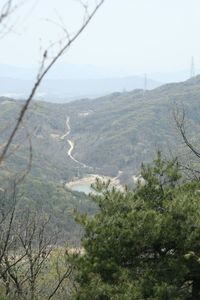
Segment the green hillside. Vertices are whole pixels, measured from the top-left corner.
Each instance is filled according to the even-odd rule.
[[[12,183],[15,178],[20,178],[28,168],[30,152],[30,145],[29,140],[31,140],[33,156],[31,171],[24,182],[17,186],[17,215],[20,219],[21,212],[35,211],[39,213],[45,214],[50,217],[49,232],[54,232],[57,236],[59,242],[65,241],[75,244],[79,241],[82,234],[81,228],[75,223],[73,214],[75,209],[87,212],[94,212],[94,207],[83,193],[69,191],[64,185],[65,182],[76,174],[77,170],[70,165],[67,158],[65,141],[55,138],[55,136],[64,134],[65,128],[65,113],[62,114],[62,110],[58,105],[38,103],[34,103],[30,108],[25,119],[13,143],[7,158],[0,168],[0,188],[3,190],[12,187]],[[0,98],[0,126],[1,130],[0,139],[0,145],[2,148],[7,138],[16,119],[22,103],[10,99]],[[3,199],[0,191],[0,201]]]
[[[48,228],[48,232],[50,235],[55,234],[57,238],[57,243],[71,243],[75,245],[79,242],[82,235],[82,231],[81,229],[74,220],[74,213],[76,210],[89,213],[90,214],[96,211],[95,204],[94,206],[85,194],[77,192],[72,192],[61,185],[50,181],[46,181],[38,177],[38,178],[29,176],[20,184],[18,184],[16,189],[17,195],[16,216],[19,221],[24,213],[28,217],[30,213],[32,214],[41,215],[42,217],[49,218]],[[13,180],[14,176],[6,174],[1,172],[0,181],[0,198],[1,210],[11,207],[13,201],[12,194]],[[4,195],[2,192],[3,188],[5,190],[11,191],[11,196],[6,199],[6,206],[4,209]]]
[[[66,104],[53,104],[42,102],[34,102],[29,109],[24,124],[15,141],[16,145],[20,144],[22,147],[11,156],[7,166],[18,169],[25,165],[28,158],[28,144],[26,136],[26,127],[30,134],[33,147],[33,163],[31,172],[33,176],[64,183],[78,176],[82,177],[89,173],[116,176],[119,170],[123,171],[124,178],[136,174],[142,161],[146,162],[152,160],[157,149],[161,149],[166,153],[176,153],[182,143],[181,139],[177,132],[172,114],[175,104],[180,106],[184,105],[189,123],[189,133],[193,141],[200,128],[200,107],[199,103],[200,93],[200,77],[198,76],[185,82],[165,85],[151,91],[136,90],[128,93],[117,93],[93,100],[87,99]],[[21,103],[2,98],[0,102],[0,129],[8,125],[0,136],[0,143],[3,144],[17,114]],[[67,138],[74,142],[73,157],[92,168],[84,167],[70,159],[67,153],[70,147]],[[70,120],[71,131],[68,137],[61,139],[62,135],[67,132],[66,121],[68,116]]]
[[[142,161],[147,162],[153,158],[157,149],[161,150],[168,154],[172,152],[175,154],[182,148],[182,141],[177,131],[173,117],[173,110],[177,104],[180,107],[184,106],[187,115],[188,123],[188,133],[194,143],[200,128],[200,78],[199,76],[185,82],[165,85],[152,91],[148,91],[144,94],[140,89],[129,93],[118,93],[102,98],[95,100],[88,100],[76,102],[70,105],[70,110],[72,121],[72,133],[75,144],[75,157],[89,165],[100,168],[103,173],[107,172],[115,176],[118,170],[121,170],[128,174],[135,174],[137,171]],[[80,117],[80,112],[88,112],[88,116]]]
[[[52,216],[52,225],[65,235],[77,238],[80,234],[80,230],[74,223],[72,213],[74,208],[89,212],[95,210],[84,194],[66,190],[65,183],[72,180],[92,174],[107,175],[115,177],[121,170],[120,177],[121,183],[132,184],[132,176],[138,173],[141,162],[151,161],[158,148],[167,154],[183,154],[183,144],[180,136],[176,129],[172,114],[175,105],[184,106],[187,113],[187,132],[193,144],[198,143],[200,128],[200,78],[199,76],[185,82],[165,85],[152,91],[137,90],[126,93],[117,93],[93,100],[87,99],[66,104],[52,104],[45,102],[32,102],[25,119],[12,145],[8,158],[1,166],[0,173],[2,178],[17,174],[17,177],[26,170],[29,161],[30,145],[31,140],[33,158],[30,174],[19,190],[21,207],[35,207],[38,211],[43,211]],[[22,102],[1,97],[0,102],[0,148],[4,145],[18,115]],[[68,153],[73,143],[74,148]]]

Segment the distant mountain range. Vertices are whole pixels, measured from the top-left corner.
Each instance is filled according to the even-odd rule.
[[[135,89],[144,89],[144,75],[132,76],[122,69],[108,69],[96,67],[88,65],[58,64],[53,68],[39,88],[35,98],[39,100],[64,103],[83,98],[94,98],[106,95],[114,92],[131,91]],[[33,68],[24,68],[0,64],[0,95],[11,97],[15,99],[24,99],[29,93],[34,82],[34,78],[37,74],[37,70]],[[181,72],[159,73],[152,73],[148,75],[147,82],[147,89],[150,90],[155,88],[165,83],[170,82],[185,81],[188,77],[188,72],[183,71]]]
[[[41,100],[49,101],[54,102],[67,102],[83,98],[94,98],[98,97],[115,92],[130,91],[136,89],[142,89],[144,86],[144,79],[136,76],[131,77],[117,78],[93,79],[59,79],[61,80],[46,79],[41,85],[38,90],[35,98]],[[27,96],[30,91],[34,81],[30,80],[16,79],[10,78],[0,77],[0,94],[4,96],[11,97],[17,99],[23,99]],[[148,88],[152,89],[161,85],[158,81],[148,80]]]
[[[125,76],[125,71],[121,70],[109,70],[98,68],[91,66],[83,66],[67,64],[60,64],[55,66],[42,83],[38,90],[35,98],[42,100],[54,102],[67,102],[83,98],[94,98],[118,91],[118,92],[127,91],[144,88],[144,78],[139,76]],[[17,99],[23,99],[28,95],[34,82],[34,76],[38,73],[35,69],[12,67],[14,66],[0,65],[0,94]],[[152,89],[161,85],[159,81],[148,79],[148,89]]]

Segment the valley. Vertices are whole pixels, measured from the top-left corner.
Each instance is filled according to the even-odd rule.
[[[72,0],[46,1],[0,0],[0,215],[0,300],[196,300],[200,299],[200,74],[200,61],[198,32],[200,0],[182,1],[146,1]]]
[[[175,121],[173,119],[173,110],[176,105],[184,105],[189,125],[188,133],[193,141],[197,135],[200,127],[199,119],[200,109],[199,104],[200,90],[199,86],[200,77],[198,76],[190,80],[180,83],[168,84],[145,93],[141,90],[135,90],[131,92],[117,93],[95,99],[85,99],[65,104],[55,104],[43,102],[33,102],[25,120],[26,128],[21,128],[15,140],[15,145],[21,144],[20,150],[10,157],[6,168],[18,168],[20,158],[20,168],[25,167],[27,162],[28,146],[26,129],[30,133],[33,149],[33,158],[31,175],[60,183],[70,182],[76,179],[87,178],[88,174],[94,174],[115,178],[120,170],[122,172],[119,179],[122,184],[133,184],[132,176],[137,176],[142,162],[148,162],[152,160],[157,150],[161,150],[168,156],[172,151],[177,154],[183,150],[182,141],[176,129]],[[0,127],[3,131],[0,140],[0,145],[4,143],[12,127],[11,122],[16,118],[22,102],[2,97],[0,101]]]
[[[72,190],[85,193],[86,194],[88,194],[93,191],[91,187],[91,185],[95,183],[96,179],[97,178],[98,178],[102,181],[109,181],[111,182],[111,186],[114,186],[118,188],[123,189],[120,185],[119,178],[122,173],[120,170],[115,178],[109,177],[100,176],[99,174],[87,174],[86,173],[87,177],[79,178],[73,178],[73,181],[69,182],[66,183],[66,187]],[[93,168],[74,158],[72,153],[74,149],[74,142],[68,138],[68,140],[67,137],[71,134],[70,118],[71,117],[67,116],[66,123],[66,128],[67,130],[65,134],[60,137],[61,140],[63,140],[67,139],[68,145],[70,146],[69,150],[67,152],[68,157],[80,167],[78,168],[84,168],[91,169],[91,172]],[[86,116],[90,113],[82,113],[78,114],[82,116]]]
[[[91,168],[85,164],[84,163],[79,161],[73,157],[72,153],[74,149],[74,142],[72,140],[68,139],[67,140],[67,141],[70,147],[68,151],[67,152],[68,155],[71,160],[76,163],[81,167],[87,168]],[[69,136],[71,132],[70,121],[70,117],[67,117],[66,123],[67,131],[62,137],[61,135],[61,140],[63,140],[68,136]]]
[[[32,102],[25,119],[13,142],[8,158],[5,163],[1,165],[0,173],[1,179],[9,182],[13,177],[18,176],[26,170],[29,162],[30,138],[32,147],[32,163],[30,172],[25,183],[19,188],[28,196],[21,198],[21,207],[30,207],[46,211],[52,215],[52,226],[63,230],[76,241],[81,235],[79,227],[75,223],[72,211],[76,208],[82,211],[92,213],[96,208],[88,199],[87,194],[91,192],[90,185],[94,183],[96,177],[105,180],[111,180],[111,185],[123,189],[124,184],[132,189],[140,172],[140,166],[142,162],[148,163],[155,157],[155,153],[159,149],[168,157],[176,155],[184,161],[186,157],[190,159],[191,153],[183,147],[182,140],[176,128],[173,118],[173,110],[175,106],[184,106],[187,116],[187,133],[192,143],[198,146],[198,139],[200,128],[200,107],[199,103],[200,93],[200,77],[198,76],[185,82],[169,84],[150,91],[135,90],[131,92],[116,93],[93,100],[86,99],[64,104],[56,104],[44,102]],[[0,102],[0,147],[4,144],[12,128],[13,121],[17,119],[19,111],[23,102],[1,97]],[[66,216],[68,220],[67,227],[65,223]]]

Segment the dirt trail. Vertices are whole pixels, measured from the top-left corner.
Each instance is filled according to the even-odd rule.
[[[68,139],[67,140],[67,141],[70,147],[68,151],[67,152],[67,153],[71,160],[72,160],[76,163],[85,168],[91,168],[91,167],[74,158],[74,155],[73,157],[72,153],[74,149],[74,142],[72,140]],[[71,132],[70,119],[69,115],[66,120],[66,122],[67,132],[59,138],[62,140],[63,140],[68,137]]]

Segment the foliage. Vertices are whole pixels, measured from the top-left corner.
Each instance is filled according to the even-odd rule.
[[[179,83],[168,84],[154,90],[148,91],[144,94],[142,90],[135,90],[130,92],[114,94],[94,100],[88,100],[80,101],[69,104],[69,111],[71,115],[71,121],[73,137],[76,143],[76,149],[77,157],[88,164],[99,168],[105,172],[109,172],[115,175],[119,169],[130,175],[135,175],[140,168],[141,162],[149,163],[153,159],[158,148],[167,155],[170,149],[176,155],[183,152],[182,140],[176,130],[172,112],[175,106],[174,101],[179,106],[184,106],[187,113],[187,120],[188,122],[187,131],[190,141],[195,145],[198,141],[198,133],[200,128],[199,117],[199,113],[200,75],[194,78],[185,82]],[[90,112],[86,117],[79,117],[79,112]]]
[[[172,114],[175,100],[178,105],[184,105],[187,115],[188,124],[187,131],[190,141],[194,144],[198,142],[197,137],[200,129],[199,114],[200,77],[198,76],[190,80],[180,83],[168,84],[150,91],[146,91],[145,96],[142,90],[137,90],[130,92],[116,93],[97,99],[86,99],[64,104],[54,104],[43,102],[33,102],[28,111],[24,130],[22,127],[13,144],[22,145],[15,155],[10,157],[8,165],[19,170],[26,164],[27,150],[28,146],[26,142],[26,129],[30,134],[33,146],[33,163],[31,172],[33,176],[56,182],[69,181],[77,175],[84,176],[89,173],[115,176],[120,169],[129,178],[123,181],[128,184],[138,171],[142,162],[151,162],[157,149],[168,154],[169,150],[173,148],[173,153],[182,153],[182,140],[176,132]],[[17,118],[21,103],[8,99],[0,98],[0,146],[5,142],[12,128],[12,121]],[[66,119],[68,115],[70,119],[71,131],[69,138],[76,143],[73,153],[74,157],[90,166],[94,169],[81,168],[67,156],[67,150],[69,146],[66,139],[60,140],[61,136],[66,133]]]
[[[83,232],[81,228],[74,220],[74,211],[77,210],[91,214],[96,211],[96,207],[88,198],[85,194],[77,192],[73,192],[60,185],[53,182],[44,180],[30,176],[28,176],[24,182],[18,185],[17,192],[16,219],[20,221],[23,215],[28,215],[30,211],[33,213],[45,213],[50,219],[48,226],[48,235],[57,234],[57,242],[60,244],[67,242],[72,245],[78,245]],[[12,189],[12,184],[10,187],[13,177],[10,173],[5,176],[0,176],[0,186],[8,190]],[[12,197],[7,197],[5,203],[0,203],[1,209],[6,206],[12,206]]]
[[[142,166],[142,173],[145,183],[139,185],[136,190],[123,192],[107,189],[105,185],[102,186],[101,194],[93,195],[93,199],[99,206],[99,212],[93,217],[79,214],[76,219],[85,228],[85,235],[83,239],[83,244],[86,254],[76,259],[78,274],[77,278],[80,288],[74,297],[79,300],[94,299],[104,300],[109,299],[143,299],[160,300],[167,299],[174,300],[193,299],[197,300],[200,296],[200,265],[197,258],[200,253],[200,217],[199,194],[199,183],[181,183],[181,177],[176,160],[168,162],[159,154],[152,165]]]
[[[52,299],[69,298],[75,286],[73,280],[73,266],[68,259],[68,250],[71,245],[66,245],[58,246],[58,243],[61,244],[59,233],[57,231],[57,224],[50,219],[47,213],[48,207],[44,211],[36,209],[27,203],[23,202],[23,207],[18,198],[17,187],[14,182],[10,190],[0,192],[0,202],[1,206],[0,215],[0,299],[4,298],[10,300],[18,299],[29,300]],[[72,228],[68,228],[72,233]],[[32,204],[30,200],[29,204]]]
[[[13,270],[9,270],[6,281],[0,278],[0,300],[31,300],[35,299],[40,300],[47,300],[52,299],[56,300],[65,299],[71,299],[72,295],[76,288],[74,280],[74,274],[73,267],[70,263],[66,253],[66,249],[64,248],[55,248],[42,264],[40,269],[38,273],[36,274],[35,279],[34,293],[32,293],[31,286],[31,280],[29,268],[29,262],[26,257],[21,261],[17,265]],[[17,291],[16,280],[20,286],[20,294],[18,290]],[[11,274],[15,280],[14,281],[10,275]]]

